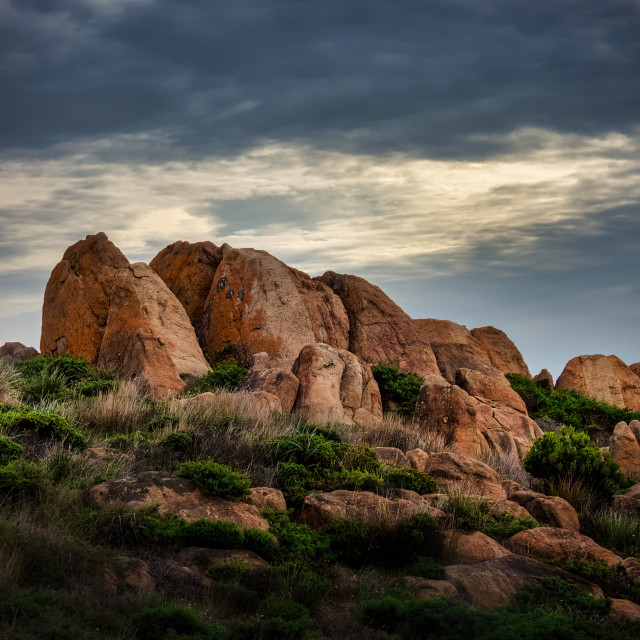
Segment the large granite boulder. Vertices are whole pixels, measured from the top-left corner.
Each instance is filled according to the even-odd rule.
[[[98,233],[76,243],[66,250],[61,261],[54,267],[45,290],[43,307],[41,340],[40,349],[43,355],[56,355],[67,353],[86,358],[93,363],[97,362],[107,321],[111,289],[120,270],[128,266],[128,260],[104,233]]]
[[[555,389],[574,389],[592,398],[620,407],[626,407],[633,411],[640,411],[640,379],[621,359],[614,355],[607,356],[600,354],[594,355],[581,355],[570,360],[556,382]]]
[[[554,383],[552,374],[544,367],[533,379],[536,383],[544,389],[549,391],[554,390]]]
[[[616,425],[609,442],[609,452],[613,461],[619,464],[621,472],[635,482],[640,482],[640,421],[636,420],[632,420],[628,425],[626,422],[621,422]]]
[[[382,405],[378,386],[371,372],[371,367],[348,351],[335,349],[325,344],[320,343],[304,346],[292,368],[300,383],[295,408],[304,413],[309,421],[316,424],[324,424],[332,422],[355,423],[365,427],[372,426],[382,419]]]
[[[509,500],[516,502],[527,510],[538,522],[552,526],[550,527],[579,531],[580,527],[578,515],[574,508],[563,498],[556,496],[549,496],[533,491],[522,490],[514,492],[509,495]]]
[[[471,335],[480,342],[488,356],[492,365],[503,373],[509,373],[522,375],[528,378],[532,377],[522,355],[510,338],[501,330],[491,326],[483,327],[471,329]]]
[[[367,363],[374,365],[381,362],[414,372],[422,376],[439,373],[435,358],[427,339],[417,332],[410,317],[383,292],[380,288],[357,276],[337,273],[330,271],[315,279],[328,285],[340,298],[349,316],[349,350]]]
[[[270,357],[273,367],[290,368],[305,345],[322,342],[342,350],[348,347],[348,318],[340,300],[327,286],[288,266],[266,252],[252,249],[235,249],[225,244],[222,248],[222,259],[216,271],[210,291],[204,306],[201,330],[201,343],[211,354],[231,343],[245,343],[253,353],[266,352]]]
[[[190,480],[176,477],[168,473],[159,471],[146,471],[133,478],[107,482],[93,486],[89,492],[89,499],[98,504],[123,504],[135,510],[156,505],[160,514],[176,513],[188,522],[204,519],[230,522],[242,529],[253,528],[268,530],[269,524],[260,514],[257,506],[243,502],[234,502],[210,495],[198,487]]]
[[[32,347],[28,347],[19,342],[7,342],[0,347],[0,360],[12,365],[24,362],[38,355],[38,351]]]
[[[193,243],[178,241],[162,249],[150,263],[150,267],[156,272],[184,307],[194,328],[199,336],[206,301],[210,292],[217,268],[222,260],[222,249],[211,242],[201,242]]]
[[[145,263],[136,263],[121,270],[115,280],[110,296],[110,307],[99,359],[100,364],[118,371],[124,378],[136,381],[143,391],[157,398],[174,395],[186,387],[179,375],[183,374],[198,376],[205,375],[210,369],[203,355],[185,309],[156,273]]]

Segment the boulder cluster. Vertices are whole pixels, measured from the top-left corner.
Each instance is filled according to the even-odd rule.
[[[506,372],[532,378],[521,353],[505,333],[491,326],[472,329],[448,320],[412,319],[379,288],[360,277],[328,271],[315,279],[287,265],[265,251],[218,246],[210,242],[176,242],[166,247],[148,264],[131,263],[103,232],[69,246],[50,276],[44,297],[41,348],[42,354],[70,353],[116,370],[124,377],[137,382],[143,391],[156,398],[179,394],[185,387],[184,376],[204,376],[210,369],[207,360],[232,349],[243,355],[251,369],[239,390],[252,394],[267,408],[284,412],[301,411],[314,423],[341,422],[369,427],[382,419],[381,397],[371,367],[384,362],[424,377],[415,418],[421,430],[441,433],[452,451],[473,456],[493,451],[522,457],[542,430],[529,417],[522,399],[509,385]],[[640,377],[615,356],[591,355],[572,359],[558,380],[555,388],[572,388],[616,405],[640,410]],[[546,388],[554,388],[550,373],[544,370],[534,378]]]

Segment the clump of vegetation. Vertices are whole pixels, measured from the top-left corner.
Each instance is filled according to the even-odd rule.
[[[16,459],[0,467],[0,494],[19,495],[33,493],[41,488],[45,481],[45,471],[41,466],[33,462],[23,459]]]
[[[219,627],[204,623],[201,616],[196,612],[177,604],[161,606],[152,606],[143,608],[132,615],[132,623],[136,631],[136,637],[140,640],[224,640],[228,636]]]
[[[223,389],[234,390],[246,375],[248,370],[247,368],[239,365],[234,358],[230,358],[221,362],[212,365],[212,370],[206,375],[200,378],[193,380],[187,380],[187,386],[189,393],[195,394],[204,393],[213,389]]]
[[[232,470],[229,466],[217,463],[211,460],[203,460],[199,461],[189,461],[182,464],[175,473],[180,477],[190,479],[213,495],[228,499],[239,498],[249,493],[251,482],[246,475]]]
[[[5,435],[0,435],[0,466],[4,466],[13,460],[16,460],[24,455],[24,447]]]
[[[498,540],[502,540],[522,531],[538,527],[539,523],[530,516],[522,518],[506,513],[496,515],[492,513],[486,500],[475,500],[467,496],[450,495],[441,508],[450,517],[453,528],[459,529],[480,531]]]
[[[158,444],[163,447],[174,450],[178,452],[185,453],[193,447],[194,438],[190,433],[182,432],[173,432],[161,439]]]
[[[86,436],[79,430],[71,426],[63,416],[43,411],[33,410],[26,406],[15,407],[0,412],[0,432],[25,432],[33,434],[41,438],[54,438],[63,441],[70,446],[76,448],[86,448],[88,441]]]
[[[617,491],[629,487],[631,483],[619,470],[619,465],[611,460],[608,453],[603,453],[591,443],[588,435],[569,426],[564,426],[559,433],[550,432],[535,440],[523,463],[524,468],[533,476],[545,480],[557,480],[568,476],[585,480],[593,490],[599,494],[604,501],[610,501]]]
[[[140,431],[136,431],[128,434],[118,434],[106,438],[106,442],[110,447],[118,449],[125,450],[132,448],[144,443],[148,444],[152,441],[147,434]]]
[[[534,381],[518,374],[506,374],[513,389],[523,398],[530,416],[534,419],[550,419],[564,425],[570,426],[578,430],[611,432],[618,422],[623,421],[640,420],[640,413],[592,399],[577,391],[569,389],[546,390]]]
[[[424,383],[424,379],[415,373],[382,363],[380,363],[371,368],[373,375],[380,389],[384,409],[389,410],[393,408],[402,414],[410,416],[414,413],[420,389]]]
[[[591,537],[600,545],[617,553],[623,557],[636,556],[640,553],[640,519],[636,513],[620,512],[607,508],[587,512],[581,515],[581,523],[583,532]]]

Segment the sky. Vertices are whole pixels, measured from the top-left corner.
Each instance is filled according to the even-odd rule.
[[[628,363],[640,361],[640,36],[640,0],[321,0],[0,0],[0,344],[12,339],[38,347],[44,286],[67,246],[88,234],[104,231],[132,261],[147,260],[176,239],[263,249],[314,276],[330,270],[357,274],[378,285],[412,316],[449,319],[470,327],[493,325],[505,330],[520,349],[534,374],[545,366],[557,377],[570,357],[592,353],[616,354]]]

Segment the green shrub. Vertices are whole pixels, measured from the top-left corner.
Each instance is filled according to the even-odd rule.
[[[73,387],[73,394],[80,397],[95,397],[99,395],[113,390],[116,386],[116,380],[104,378],[102,379],[83,380]]]
[[[319,602],[329,590],[332,582],[326,577],[311,569],[307,562],[287,562],[277,566],[269,567],[268,574],[271,591],[277,595],[294,601],[306,607],[311,608]]]
[[[169,434],[158,443],[161,446],[172,449],[179,452],[184,453],[190,450],[193,445],[193,437],[190,433],[180,432],[174,432]]]
[[[44,356],[40,355],[17,365],[24,378],[28,378],[39,374],[45,371],[59,371],[71,383],[75,383],[92,377],[92,369],[88,362],[85,358],[79,358],[69,354],[63,354],[56,356]]]
[[[228,499],[241,497],[249,493],[250,481],[246,475],[234,471],[226,465],[220,464],[210,460],[189,461],[182,464],[175,473],[179,476],[190,479],[213,495]]]
[[[0,468],[0,493],[13,495],[18,494],[33,493],[44,486],[46,475],[43,468],[39,465],[33,462],[22,459],[16,459],[1,467]]]
[[[87,439],[79,430],[72,427],[64,417],[42,411],[31,410],[27,407],[20,407],[0,413],[0,431],[11,431],[16,430],[34,433],[40,437],[58,439],[75,448],[86,448],[88,443]]]
[[[346,469],[351,471],[355,470],[368,473],[379,473],[382,467],[374,449],[365,445],[357,444],[359,445],[349,445],[343,455],[342,464]]]
[[[246,528],[243,532],[243,548],[252,551],[266,560],[270,560],[275,556],[278,545],[277,539],[270,532],[255,528]]]
[[[263,511],[263,516],[267,519],[270,525],[269,531],[278,539],[277,557],[282,561],[317,563],[324,561],[329,561],[333,559],[330,549],[330,539],[326,532],[312,529],[307,525],[293,522],[290,517],[290,513],[271,510]]]
[[[413,415],[417,401],[420,389],[424,383],[424,379],[416,374],[384,363],[380,363],[372,368],[372,372],[375,379],[379,386],[383,403],[383,407],[388,411],[390,402],[397,406],[400,413],[407,415]]]
[[[631,483],[619,472],[619,465],[611,460],[608,453],[601,453],[599,449],[590,443],[589,436],[585,433],[577,431],[572,427],[564,426],[559,433],[547,433],[541,438],[536,439],[523,462],[524,469],[535,477],[547,480],[557,480],[568,476],[583,479],[605,500],[609,502],[617,491],[629,487]]]
[[[68,378],[60,371],[56,369],[45,369],[31,376],[23,378],[21,386],[24,400],[34,403],[49,399],[60,399],[64,398],[68,391],[70,384]]]
[[[230,390],[234,390],[247,374],[247,368],[238,365],[234,357],[217,364],[212,365],[212,371],[205,376],[199,379],[195,385],[190,385],[193,392],[202,393],[215,388],[220,388]]]
[[[546,390],[532,380],[518,374],[506,374],[512,387],[524,399],[529,415],[534,418],[552,419],[562,424],[579,429],[596,428],[610,433],[618,422],[640,419],[640,413],[632,411],[592,399],[577,391],[568,389]]]
[[[383,567],[396,567],[405,565],[419,556],[437,555],[441,552],[442,538],[435,519],[426,513],[419,513],[408,519],[393,523],[389,523],[383,519],[375,520],[365,520],[352,518],[336,519],[323,529],[330,538],[330,549],[338,561],[356,568],[368,565],[377,565]]]
[[[606,598],[595,598],[576,585],[568,582],[557,576],[539,578],[537,583],[532,585],[525,585],[519,594],[520,600],[530,606],[541,605],[560,606],[574,610],[601,615],[609,613],[611,606],[611,600]]]
[[[279,640],[296,640],[305,638],[312,627],[312,622],[310,611],[302,605],[293,601],[275,596],[269,595],[260,603],[259,612],[265,619],[263,635],[264,639]]]
[[[150,438],[144,433],[140,431],[136,431],[128,434],[117,434],[106,438],[107,445],[113,448],[124,450],[130,449],[144,443],[146,444],[150,444]]]
[[[421,495],[435,493],[437,490],[437,483],[436,479],[426,473],[413,469],[388,468],[383,473],[383,477],[385,484],[389,487],[406,489],[417,492]]]
[[[294,463],[312,470],[318,469],[327,470],[339,470],[342,466],[342,459],[349,448],[347,444],[335,439],[328,439],[315,429],[311,431],[298,431],[294,434],[273,439],[268,444],[268,448],[274,463]]]
[[[486,500],[475,500],[465,496],[450,496],[441,508],[451,518],[454,528],[468,530],[477,530],[499,540],[507,538],[521,531],[531,529],[540,526],[536,520],[529,516],[522,518],[506,513],[496,515],[492,513]]]
[[[171,604],[160,607],[146,607],[136,612],[132,617],[132,623],[136,631],[136,637],[140,640],[221,640],[226,637],[222,630],[212,625],[208,625],[203,622],[201,616],[195,612],[177,604]]]
[[[0,435],[0,466],[4,466],[13,460],[15,460],[23,456],[24,452],[24,447],[10,438],[4,435]]]
[[[409,570],[412,576],[414,575],[429,579],[440,580],[445,579],[446,575],[445,567],[440,564],[432,558],[427,556],[428,557],[418,557],[416,560],[411,566]]]
[[[287,504],[294,506],[300,506],[310,491],[313,484],[313,475],[306,467],[300,464],[283,462],[278,464],[276,472],[276,485],[282,491]]]
[[[242,562],[226,562],[210,566],[207,570],[207,574],[215,581],[225,583],[229,583],[236,582],[243,577],[249,572],[248,566]]]
[[[183,545],[188,546],[227,549],[238,549],[243,547],[243,535],[239,528],[234,524],[230,522],[214,520],[197,520],[193,522],[185,524],[179,527],[180,531],[176,537]]]

